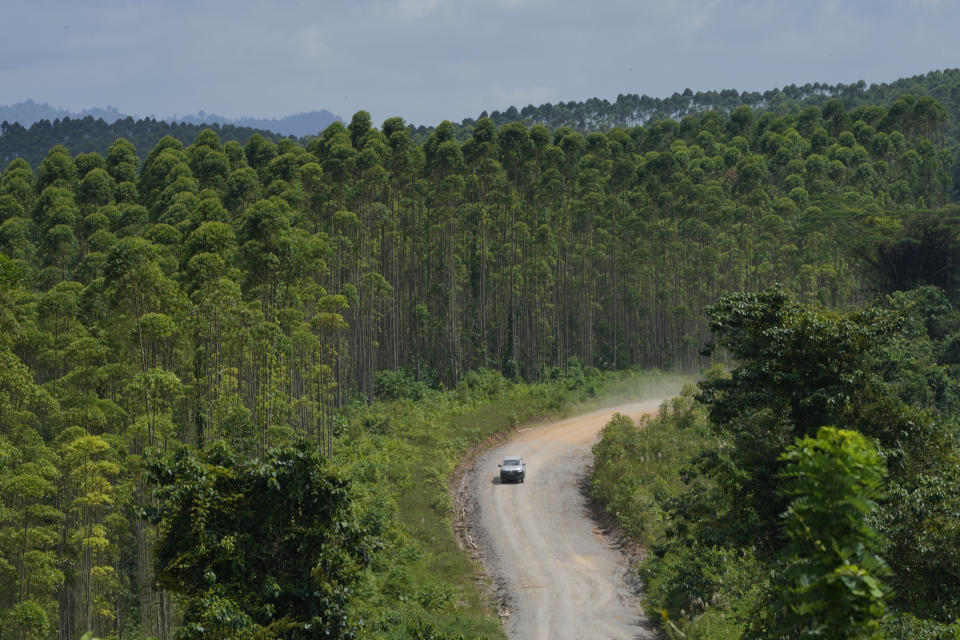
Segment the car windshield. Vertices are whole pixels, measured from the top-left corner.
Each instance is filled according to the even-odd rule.
[[[519,466],[521,463],[520,459],[514,459],[510,458],[512,459],[505,459],[503,465],[504,466]]]

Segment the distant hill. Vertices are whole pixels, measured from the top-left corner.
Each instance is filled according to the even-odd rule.
[[[482,112],[478,117],[490,117],[497,126],[517,121],[529,124],[542,124],[552,129],[567,126],[582,132],[603,131],[618,127],[633,127],[664,119],[680,120],[684,117],[712,110],[725,115],[744,105],[758,112],[771,112],[776,115],[798,112],[809,106],[821,107],[830,100],[839,100],[847,110],[866,105],[890,105],[903,95],[930,96],[941,102],[954,117],[954,124],[960,124],[960,69],[944,69],[884,83],[868,85],[862,80],[848,84],[807,83],[801,86],[793,84],[763,92],[728,89],[717,91],[693,91],[689,88],[665,98],[634,94],[621,94],[613,101],[596,97],[585,100],[510,107],[502,111]],[[467,117],[459,126],[470,129],[475,120]],[[463,139],[469,136],[469,132],[463,132]]]
[[[128,117],[108,123],[103,119],[88,115],[82,118],[65,117],[53,120],[41,119],[28,127],[4,121],[0,125],[0,170],[4,169],[13,159],[22,158],[36,168],[54,145],[63,145],[73,154],[97,152],[103,154],[116,139],[125,138],[134,145],[142,157],[164,137],[168,135],[179,140],[187,147],[206,128],[212,129],[223,142],[234,141],[244,144],[255,134],[275,142],[285,137],[267,130],[232,125],[208,124],[199,125],[182,122],[169,123],[165,121],[146,118],[138,120]]]
[[[809,107],[821,107],[835,99],[847,110],[869,105],[889,107],[905,96],[935,98],[946,110],[945,145],[956,158],[952,171],[955,199],[960,200],[960,69],[944,69],[886,83],[868,85],[862,81],[845,84],[808,83],[801,86],[793,84],[763,92],[741,92],[734,89],[695,92],[688,88],[663,99],[635,94],[621,94],[613,101],[595,97],[587,100],[510,107],[502,111],[481,112],[477,118],[490,117],[497,126],[518,121],[528,125],[541,124],[553,130],[566,126],[584,133],[645,125],[661,119],[681,120],[687,116],[714,110],[725,116],[742,107],[774,116],[800,112]],[[304,113],[278,118],[245,118],[231,119],[200,111],[194,115],[136,120],[111,106],[74,113],[29,100],[12,106],[0,106],[0,121],[7,125],[0,133],[0,170],[13,158],[23,157],[35,167],[54,144],[64,144],[74,153],[96,151],[103,153],[116,137],[127,137],[140,149],[151,149],[156,143],[162,130],[189,145],[205,125],[211,125],[226,141],[233,139],[244,142],[256,131],[269,138],[286,137],[302,138],[320,133],[340,117],[326,110]],[[454,124],[455,138],[462,143],[472,135],[476,119],[468,117]],[[422,144],[434,130],[435,126],[409,125],[414,141]],[[60,126],[57,122],[65,120],[68,126]]]
[[[179,117],[174,116],[174,121],[197,125],[212,124],[229,125],[267,130],[285,136],[291,136],[299,138],[317,135],[335,121],[342,121],[341,117],[324,109],[319,111],[306,112],[274,119],[248,117],[232,119],[212,114],[207,114],[201,110],[198,114]]]
[[[794,84],[761,92],[742,92],[732,89],[717,91],[693,91],[689,88],[665,98],[655,98],[647,95],[621,94],[613,101],[595,97],[587,100],[530,105],[520,108],[512,106],[502,111],[481,112],[478,118],[490,117],[497,126],[519,121],[529,126],[540,124],[552,130],[569,127],[582,133],[640,126],[666,119],[680,121],[685,117],[713,111],[725,116],[744,106],[757,113],[769,113],[771,117],[800,112],[809,107],[822,107],[835,99],[848,111],[864,106],[890,107],[906,96],[907,103],[923,97],[932,97],[946,109],[946,124],[943,142],[955,158],[952,173],[955,199],[960,200],[960,68],[934,71],[885,83],[867,85],[863,80],[847,84],[808,83],[801,86]],[[473,118],[466,118],[459,123],[454,123],[455,137],[460,143],[470,138],[477,120]],[[420,126],[411,130],[417,143],[426,140],[436,127]]]
[[[325,109],[277,118],[255,118],[251,117],[231,118],[206,113],[201,109],[197,114],[159,118],[150,118],[170,123],[184,123],[192,125],[210,125],[214,124],[265,130],[284,136],[292,136],[300,138],[310,135],[317,135],[333,122],[343,119]],[[59,119],[81,120],[89,115],[95,120],[101,119],[109,125],[121,120],[136,117],[120,112],[116,107],[110,106],[103,108],[97,107],[78,112],[74,112],[44,103],[37,103],[29,99],[23,102],[8,106],[0,106],[0,122],[5,121],[10,124],[18,123],[26,129],[43,120],[52,122]]]
[[[0,122],[6,121],[11,124],[18,123],[24,127],[28,128],[33,124],[42,120],[52,121],[68,117],[74,119],[81,119],[88,116],[111,123],[125,118],[129,115],[120,112],[117,108],[110,106],[103,108],[96,107],[79,112],[73,112],[44,103],[37,103],[29,99],[23,102],[8,106],[0,105]]]

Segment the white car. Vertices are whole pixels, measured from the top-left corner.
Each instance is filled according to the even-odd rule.
[[[498,465],[500,468],[500,477],[501,483],[512,482],[518,482],[523,483],[525,479],[525,464],[521,456],[506,456],[502,464]]]

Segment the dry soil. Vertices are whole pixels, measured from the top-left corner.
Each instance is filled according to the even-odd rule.
[[[460,495],[464,501],[470,541],[475,544],[505,603],[505,628],[509,637],[526,640],[586,640],[652,638],[657,637],[642,614],[639,593],[628,581],[629,560],[615,538],[605,534],[593,518],[582,486],[592,463],[591,447],[614,412],[636,418],[657,411],[662,399],[615,407],[540,427],[522,430],[505,444],[479,455],[461,479]],[[527,463],[526,481],[521,484],[500,484],[497,464],[507,455],[521,455]]]

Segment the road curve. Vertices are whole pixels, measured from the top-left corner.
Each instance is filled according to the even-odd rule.
[[[591,448],[602,428],[616,412],[635,418],[657,411],[662,399],[611,408],[533,429],[523,430],[506,444],[481,455],[462,478],[461,495],[466,495],[467,517],[472,538],[479,544],[484,563],[502,592],[510,615],[505,624],[508,637],[526,640],[585,640],[653,638],[657,637],[642,616],[639,598],[625,581],[629,563],[619,547],[601,534],[591,516],[581,487],[592,461]],[[497,465],[505,455],[522,455],[528,465],[525,483],[500,485]]]

